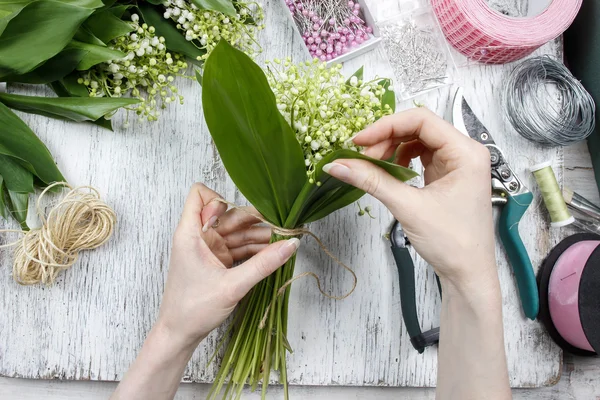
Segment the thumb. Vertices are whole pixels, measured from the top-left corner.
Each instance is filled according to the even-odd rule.
[[[323,171],[341,181],[349,184],[370,194],[379,200],[394,214],[397,214],[394,209],[398,207],[402,209],[409,206],[414,203],[414,199],[418,192],[416,188],[412,187],[397,179],[383,169],[368,161],[356,159],[339,159],[322,167]]]
[[[229,270],[231,282],[234,289],[234,296],[238,301],[246,295],[255,285],[281,267],[296,251],[300,244],[300,240],[296,238],[292,238],[284,241],[279,241],[271,244],[254,256],[242,264]]]

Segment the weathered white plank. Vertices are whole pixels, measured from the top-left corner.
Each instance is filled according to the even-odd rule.
[[[221,165],[203,120],[198,84],[191,82],[180,82],[187,104],[173,107],[156,123],[132,123],[130,128],[111,133],[90,125],[72,124],[29,115],[22,115],[48,146],[71,183],[98,186],[120,217],[114,239],[101,249],[83,255],[79,263],[52,287],[20,287],[10,280],[8,259],[2,260],[5,273],[0,276],[2,312],[0,316],[0,375],[15,377],[105,380],[119,380],[134,358],[156,316],[167,270],[171,235],[179,217],[186,192],[193,181],[203,181],[234,202],[243,202]],[[359,218],[353,206],[311,226],[312,230],[356,269],[360,285],[348,300],[335,302],[321,296],[311,280],[299,281],[293,285],[290,307],[289,340],[295,351],[289,358],[289,379],[292,384],[316,385],[434,386],[436,379],[436,350],[430,349],[420,356],[412,348],[402,326],[395,268],[383,237],[392,219],[386,209],[370,198],[362,202],[373,206],[376,219]],[[519,387],[542,386],[558,381],[560,370],[560,353],[537,322],[526,321],[521,313],[515,283],[502,251],[497,252],[503,293],[507,351],[512,386]],[[562,177],[562,151],[538,148],[514,133],[501,116],[500,88],[510,66],[476,66],[457,70],[454,81],[465,87],[465,95],[505,152],[516,172],[527,182],[530,178],[525,168],[534,161],[551,160],[557,173]],[[260,39],[265,46],[261,60],[290,55],[297,61],[304,57],[299,36],[295,35],[278,0],[265,0],[267,27]],[[350,287],[350,277],[328,259],[310,240],[301,247],[297,271],[313,270],[323,277],[329,291],[340,293]],[[538,265],[559,234],[549,232],[545,213],[538,208],[529,211],[522,223],[521,233],[534,265]],[[426,328],[439,322],[439,299],[431,270],[419,259],[417,277],[421,320]],[[192,357],[184,380],[199,382],[211,382],[217,365],[205,366],[223,330],[211,335]],[[388,76],[391,70],[382,48],[346,64],[347,72],[364,64],[366,76]],[[419,99],[434,111],[444,115],[453,93],[449,87],[430,93]],[[370,0],[376,20],[386,19],[401,8],[399,0]],[[558,54],[557,42],[544,46],[538,53]],[[411,107],[407,101],[400,108]]]

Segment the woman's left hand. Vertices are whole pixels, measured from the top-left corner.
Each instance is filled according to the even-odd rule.
[[[221,196],[198,182],[192,188],[186,201],[181,219],[174,236],[168,278],[157,324],[168,331],[170,336],[185,345],[194,346],[229,316],[237,304],[254,285],[272,273],[289,259],[299,246],[299,239],[293,239],[270,244],[270,228],[258,225],[261,221],[253,215],[259,215],[253,208],[227,210],[227,205],[214,200]],[[234,268],[232,264],[249,258],[246,262]]]

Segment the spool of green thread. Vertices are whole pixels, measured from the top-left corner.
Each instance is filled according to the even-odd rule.
[[[551,219],[551,226],[554,228],[562,227],[574,223],[575,219],[570,213],[564,201],[561,190],[557,181],[550,162],[544,162],[530,167],[530,169],[534,176],[540,189],[545,205],[549,212]]]

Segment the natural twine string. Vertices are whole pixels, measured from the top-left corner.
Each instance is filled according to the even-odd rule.
[[[316,280],[318,288],[322,295],[330,299],[337,300],[341,300],[346,298],[352,294],[356,288],[357,284],[357,277],[354,271],[344,263],[330,251],[316,235],[309,230],[304,228],[298,228],[290,229],[282,228],[269,222],[261,216],[250,212],[243,208],[235,204],[221,198],[216,198],[211,201],[219,202],[253,216],[272,229],[272,232],[278,235],[286,237],[295,237],[303,235],[307,235],[311,236],[325,253],[327,255],[351,274],[353,278],[353,284],[351,289],[343,295],[339,296],[334,296],[327,293],[323,290],[320,279],[315,273],[308,271],[295,276],[284,283],[278,290],[276,298],[284,294],[286,288],[290,286],[295,281],[302,278],[310,276]],[[259,329],[263,329],[265,325],[271,308],[275,299],[273,299],[266,309],[262,319],[259,324]]]
[[[80,251],[94,249],[104,244],[112,235],[116,221],[116,214],[100,197],[99,193],[94,187],[86,186],[73,188],[65,182],[58,182],[49,186],[41,193],[36,204],[36,211],[42,223],[42,227],[25,231],[21,231],[6,229],[0,232],[18,232],[23,234],[22,238],[15,242],[0,246],[0,248],[16,246],[14,252],[13,277],[17,283],[24,285],[33,285],[41,282],[48,285],[52,284],[60,272],[69,268],[77,261]],[[42,200],[49,191],[62,185],[70,190],[46,216],[41,204]]]

